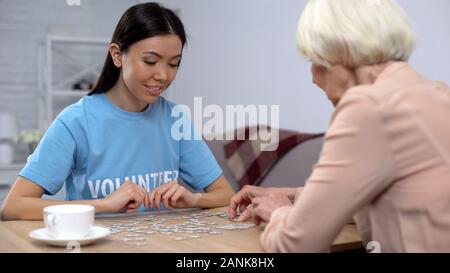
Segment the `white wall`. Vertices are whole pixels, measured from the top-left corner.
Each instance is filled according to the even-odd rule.
[[[38,123],[37,116],[38,102],[37,83],[37,58],[38,46],[44,43],[46,34],[82,36],[110,37],[119,18],[126,8],[136,3],[136,0],[82,0],[79,7],[67,5],[65,0],[0,0],[0,40],[1,44],[0,57],[0,111],[15,113],[19,119],[19,127],[23,129],[36,128]]]
[[[38,88],[38,79],[37,56],[39,45],[44,44],[46,34],[82,36],[110,37],[121,14],[129,7],[138,2],[134,0],[81,0],[81,6],[68,6],[65,0],[0,0],[0,42],[1,46],[0,55],[0,112],[8,112],[17,115],[19,129],[34,129],[38,127],[38,103],[39,99]],[[16,160],[23,161],[26,151],[22,146],[17,146]],[[63,73],[65,69],[73,69],[73,66],[58,67]]]
[[[281,113],[281,127],[313,132],[325,130],[333,109],[320,90],[312,84],[308,63],[298,55],[295,43],[296,22],[307,0],[160,0],[168,7],[179,8],[189,36],[189,43],[179,75],[173,87],[174,97],[177,102],[192,106],[194,96],[202,96],[205,104],[279,104]],[[125,9],[139,1],[133,0],[82,0],[82,7],[68,7],[63,0],[0,0],[0,40],[2,47],[0,51],[0,111],[14,112],[18,117],[20,129],[37,127],[37,76],[36,59],[37,45],[41,43],[47,33],[110,37],[119,18]],[[450,83],[450,7],[450,0],[400,0],[412,19],[420,39],[411,62],[418,70],[429,77]]]
[[[308,63],[297,53],[295,38],[297,22],[306,0],[170,0],[163,1],[168,8],[181,8],[181,16],[189,35],[189,44],[184,56],[183,63],[174,87],[176,101],[193,107],[193,96],[202,96],[204,103],[211,103],[220,105],[231,104],[280,104],[280,127],[295,129],[307,132],[323,131],[327,128],[332,108],[322,91],[312,84]],[[410,15],[420,38],[417,49],[410,62],[421,72],[430,78],[437,79],[450,83],[450,0],[402,0],[401,3]]]
[[[411,19],[418,36],[418,45],[410,61],[413,66],[424,75],[431,79],[443,81],[450,85],[450,1],[446,0],[431,0],[427,1],[415,0],[399,0]]]

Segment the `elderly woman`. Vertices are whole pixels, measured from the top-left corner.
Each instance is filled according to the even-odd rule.
[[[263,248],[271,252],[316,252],[327,251],[342,228],[353,215],[364,243],[374,240],[379,243],[382,252],[423,252],[450,251],[450,127],[443,123],[450,114],[450,89],[445,83],[425,79],[406,63],[414,47],[415,36],[406,14],[394,0],[310,0],[300,19],[298,30],[298,45],[302,53],[311,60],[313,80],[327,95],[331,102],[336,106],[319,161],[303,189],[246,187],[233,197],[230,206],[230,216],[234,218],[238,209],[242,211],[241,220],[251,217],[257,223],[268,222],[260,240]]]

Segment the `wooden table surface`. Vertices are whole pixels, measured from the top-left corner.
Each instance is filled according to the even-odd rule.
[[[145,238],[146,245],[138,246],[134,242],[122,240],[131,232],[121,232],[96,241],[92,245],[81,246],[80,252],[128,252],[185,253],[189,252],[198,253],[256,253],[263,252],[259,241],[263,228],[259,226],[244,230],[219,230],[223,233],[219,235],[212,235],[208,233],[199,233],[200,238],[177,241],[173,239],[176,237],[188,237],[183,233],[177,233],[170,235],[165,235],[157,233],[153,235],[142,234],[138,235]],[[51,246],[33,239],[28,236],[30,231],[44,227],[43,221],[0,221],[0,252],[74,252],[68,248]],[[345,226],[333,244],[332,251],[341,251],[362,248],[362,244],[355,225],[350,224]],[[113,217],[96,217],[95,225],[109,226],[115,223],[122,223],[146,218],[150,213],[134,215],[117,215]],[[185,221],[171,219],[175,216],[188,215],[195,213],[227,211],[227,207],[208,210],[183,210],[161,213],[156,217],[168,219],[165,225],[171,225]],[[209,222],[213,221],[217,223],[208,227],[233,223],[226,219],[216,216],[201,219]]]

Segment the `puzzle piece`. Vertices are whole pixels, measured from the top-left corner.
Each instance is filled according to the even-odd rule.
[[[248,229],[254,227],[255,225],[251,223],[238,223],[234,220],[230,219],[227,212],[211,212],[193,213],[189,215],[183,214],[179,214],[176,212],[168,218],[165,218],[161,215],[149,215],[143,218],[131,220],[126,220],[120,223],[115,223],[109,226],[112,235],[113,235],[123,232],[131,232],[122,240],[127,241],[143,241],[146,239],[140,236],[145,234],[152,235],[157,233],[168,236],[177,234],[177,236],[172,238],[177,241],[201,238],[198,234],[207,233],[210,235],[219,235],[223,233],[213,229],[229,230],[231,231]],[[218,217],[234,223],[217,226],[217,222],[206,220],[211,217]],[[165,223],[170,220],[176,221],[176,224],[169,225]],[[178,236],[185,233],[186,237]]]

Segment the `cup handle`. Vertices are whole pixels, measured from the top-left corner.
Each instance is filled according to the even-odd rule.
[[[50,226],[53,227],[57,226],[59,222],[59,220],[58,216],[57,216],[53,214],[49,214],[47,217],[47,221]]]

